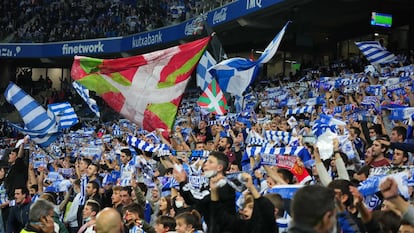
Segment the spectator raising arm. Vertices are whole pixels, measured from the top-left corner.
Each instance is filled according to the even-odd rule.
[[[384,198],[384,200],[387,200],[391,202],[396,208],[398,210],[402,213],[402,218],[410,222],[411,225],[414,225],[414,207],[411,205],[400,196],[397,183],[393,178],[387,178],[385,181],[380,184],[380,190]]]

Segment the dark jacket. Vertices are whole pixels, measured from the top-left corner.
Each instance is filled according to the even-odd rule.
[[[288,233],[317,233],[314,229],[308,226],[306,226],[298,224],[293,223],[289,229],[288,228]]]
[[[23,158],[17,158],[14,164],[15,165],[10,166],[9,171],[6,176],[5,179],[5,185],[9,200],[13,200],[14,198],[14,191],[16,187],[25,187],[27,183],[28,177],[28,167],[25,163]]]
[[[221,206],[218,202],[212,201],[211,210],[219,221],[220,221],[219,225],[227,226],[233,230],[233,232],[244,233],[278,233],[278,229],[276,225],[276,221],[274,215],[274,208],[272,204],[268,199],[264,197],[259,198],[254,200],[254,205],[252,215],[249,220],[242,220],[237,216],[229,215]]]
[[[25,226],[28,222],[29,212],[31,204],[31,200],[30,196],[26,196],[28,197],[23,201],[23,203],[10,208],[10,210],[7,223],[7,227],[6,232],[9,233],[19,233]]]
[[[191,184],[184,182],[180,183],[180,193],[183,198],[187,204],[193,207],[203,216],[208,228],[208,233],[212,233],[237,232],[227,225],[221,225],[218,217],[213,214],[210,210],[211,198],[209,190],[209,186],[207,185],[200,190],[190,189]],[[226,184],[218,189],[219,201],[220,204],[226,212],[230,215],[235,216],[236,209],[235,206],[235,191],[230,185]]]

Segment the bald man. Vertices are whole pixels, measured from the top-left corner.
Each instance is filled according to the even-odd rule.
[[[116,209],[107,207],[103,209],[103,210],[99,212],[96,218],[95,229],[96,233],[122,233],[123,231],[123,226],[120,214],[119,213]]]

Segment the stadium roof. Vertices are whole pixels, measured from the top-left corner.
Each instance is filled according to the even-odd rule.
[[[411,0],[286,0],[276,5],[247,16],[214,28],[227,53],[234,53],[256,49],[263,49],[279,31],[288,20],[292,21],[286,33],[281,46],[283,50],[296,51],[310,51],[335,50],[336,42],[354,38],[376,32],[387,34],[391,29],[371,26],[370,21],[372,11],[390,14],[394,17],[392,29],[405,25],[414,25],[414,19],[411,15],[414,10],[414,5]],[[23,59],[12,62],[19,66],[30,64],[35,67],[70,67],[72,63],[72,57],[55,59]],[[147,51],[144,50],[126,53],[133,56]],[[414,40],[409,38],[410,47],[414,48]],[[110,54],[111,57],[119,57],[124,54]],[[238,0],[242,1],[254,1],[258,2],[266,0]],[[156,48],[149,48],[145,50],[156,50]]]
[[[287,46],[289,51],[297,48],[322,49],[329,43],[350,39],[364,35],[372,34],[375,32],[384,33],[388,33],[390,29],[370,25],[370,20],[372,12],[379,12],[393,15],[392,29],[405,25],[410,24],[414,26],[414,19],[410,16],[414,9],[414,3],[410,0],[310,0],[294,1],[292,0],[283,5],[276,5],[258,13],[238,20],[230,25],[226,25],[216,29],[219,33],[220,39],[225,47],[226,51],[236,52],[241,48],[255,49],[256,48],[264,48],[266,45],[283,26],[290,19],[292,22],[285,35],[283,46]]]

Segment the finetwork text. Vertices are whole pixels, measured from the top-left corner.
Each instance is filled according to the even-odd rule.
[[[103,45],[100,41],[96,44],[83,45],[81,44],[77,45],[73,45],[65,44],[62,46],[62,54],[65,55],[73,54],[90,53],[95,53],[104,52],[104,43]]]

